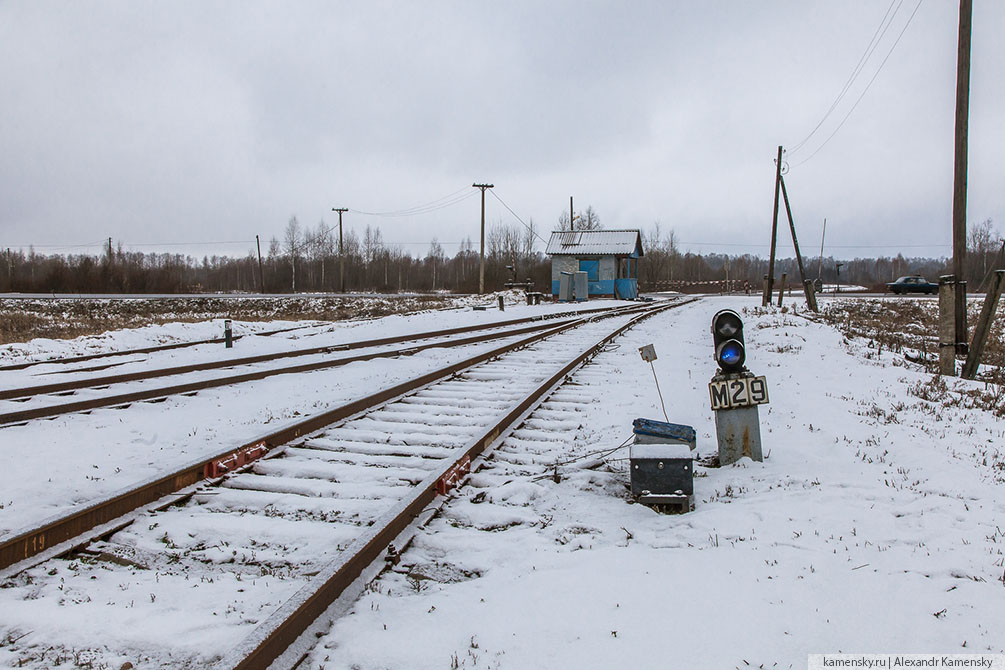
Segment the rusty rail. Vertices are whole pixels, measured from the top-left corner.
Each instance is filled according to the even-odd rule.
[[[202,340],[161,345],[150,347],[100,353],[53,359],[48,359],[0,366],[0,371],[12,371],[24,369],[37,365],[52,364],[65,364],[118,356],[145,354],[190,347],[205,344],[217,344],[226,342],[224,337]],[[231,340],[235,341],[250,335],[267,336],[295,330],[317,326],[317,324],[309,324],[233,336]]]
[[[667,309],[692,301],[674,303],[648,310],[612,332],[577,356],[515,405],[491,427],[459,451],[458,457],[442,466],[414,489],[411,494],[372,526],[365,535],[358,539],[341,555],[322,568],[317,577],[285,603],[218,663],[219,670],[264,670],[283,654],[373,562],[380,559],[387,548],[438,495],[438,485],[464,462],[475,458],[503,439],[555,389],[562,384],[568,374],[598,352],[610,341],[642,320]]]
[[[540,315],[491,323],[366,340],[280,352],[205,362],[180,366],[98,377],[11,389],[0,389],[0,400],[13,399],[127,382],[184,374],[192,372],[233,367],[290,358],[352,350],[478,331],[569,316],[568,312],[551,315]],[[577,314],[595,313],[608,310],[631,309],[626,307],[610,308],[606,307],[582,311]],[[206,340],[202,343],[217,342],[222,340]]]
[[[135,402],[158,399],[169,396],[264,379],[276,375],[308,372],[342,366],[354,362],[412,354],[430,348],[453,347],[493,340],[552,327],[552,323],[540,322],[531,326],[442,342],[436,342],[395,350],[379,352],[286,367],[258,371],[115,395],[4,413],[0,414],[0,426],[77,412],[82,412],[105,407],[121,407]],[[611,309],[605,308],[611,315],[636,311],[642,308],[633,306]],[[576,319],[568,319],[557,323],[566,323]]]
[[[25,562],[43,552],[59,545],[64,553],[90,540],[83,536],[94,529],[107,524],[141,507],[152,503],[208,477],[218,476],[239,466],[275,447],[378,406],[466,368],[576,326],[593,316],[556,324],[548,324],[549,328],[519,340],[438,369],[415,378],[318,414],[296,421],[235,448],[231,448],[210,458],[198,460],[171,473],[148,481],[92,503],[79,510],[49,519],[36,526],[18,531],[0,542],[0,570]]]

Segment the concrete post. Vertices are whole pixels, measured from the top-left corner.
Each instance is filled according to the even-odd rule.
[[[955,376],[956,355],[955,302],[956,281],[954,275],[944,275],[939,278],[939,329],[938,333],[939,341],[939,375]]]

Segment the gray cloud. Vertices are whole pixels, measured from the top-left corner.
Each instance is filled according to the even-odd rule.
[[[775,146],[795,144],[813,128],[842,86],[888,6],[886,2],[812,3],[569,2],[504,3],[209,3],[201,2],[11,3],[0,5],[0,83],[6,95],[0,114],[0,244],[85,244],[111,236],[129,243],[245,240],[278,234],[291,214],[312,226],[336,204],[367,211],[392,210],[432,200],[478,180],[492,180],[506,203],[547,230],[567,207],[569,194],[597,209],[608,226],[648,226],[657,218],[686,242],[722,245],[720,251],[764,253],[770,222]],[[836,244],[949,244],[957,8],[953,2],[927,1],[855,113],[820,153],[799,165],[829,135],[862,89],[915,5],[908,2],[847,101],[803,149],[789,157],[788,185],[806,248],[827,216],[829,240]],[[995,33],[1005,22],[1005,5],[979,2],[975,14],[971,115],[970,220],[992,217],[1005,229],[1002,158],[1005,49]],[[472,201],[413,220],[347,217],[348,226],[381,225],[391,242],[455,241],[477,233],[477,203]],[[508,212],[489,197],[490,220],[513,221]],[[948,247],[934,246],[922,253],[948,253]],[[858,256],[897,251],[862,249]]]

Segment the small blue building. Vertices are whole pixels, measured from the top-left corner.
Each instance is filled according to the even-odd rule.
[[[636,229],[621,230],[553,231],[545,252],[552,257],[552,294],[558,296],[561,272],[587,271],[589,296],[599,296],[633,300],[638,294],[637,286],[638,260],[643,254],[640,231]]]

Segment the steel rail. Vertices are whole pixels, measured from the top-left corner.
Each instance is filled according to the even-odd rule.
[[[613,339],[642,320],[667,309],[683,305],[689,301],[660,306],[646,311],[613,331],[578,355],[513,406],[489,428],[458,451],[459,455],[433,472],[341,554],[322,568],[313,580],[281,606],[217,664],[219,670],[264,670],[283,654],[363,573],[372,563],[383,556],[387,548],[438,496],[437,485],[465,462],[469,462],[501,441],[562,383],[571,372],[597,353]]]
[[[84,355],[63,358],[49,359],[0,366],[0,372],[20,370],[37,365],[52,364],[64,364],[87,361],[102,358],[151,353],[208,344],[217,344],[226,342],[224,337],[195,341],[176,343],[165,345]],[[233,341],[252,335],[267,336],[295,330],[318,326],[318,323],[308,325],[300,325],[279,329],[236,335],[232,337]]]
[[[574,327],[594,318],[603,318],[608,315],[594,315],[559,324],[548,324],[549,328],[526,337],[432,371],[364,397],[300,420],[208,458],[199,459],[168,474],[155,477],[91,503],[80,509],[48,519],[34,526],[17,531],[6,538],[0,538],[0,571],[16,565],[14,573],[32,566],[35,556],[49,558],[65,554],[93,540],[89,532],[101,527],[101,536],[127,525],[128,521],[116,526],[110,524],[133,511],[193,485],[204,479],[230,471],[265,454],[268,450],[371,409],[477,364]],[[164,504],[169,505],[176,501],[173,497]]]
[[[405,348],[359,355],[331,360],[258,371],[143,390],[66,403],[4,413],[0,414],[0,427],[40,418],[46,418],[107,407],[121,407],[140,401],[160,399],[170,396],[264,379],[275,375],[301,373],[342,366],[354,362],[408,355],[432,348],[452,347],[493,340],[552,327],[553,323],[539,322],[533,325],[521,328],[441,342],[433,342]],[[642,309],[637,306],[615,308],[610,315],[628,313]],[[576,319],[568,319],[559,323],[566,323]]]
[[[88,378],[27,387],[0,390],[0,400],[13,399],[127,382],[184,374],[192,372],[234,367],[291,358],[344,351],[452,335],[569,316],[568,312],[551,315],[540,315],[491,323],[373,339],[300,349],[289,351],[204,362],[158,369]],[[628,309],[625,307],[606,307],[582,311],[578,313],[592,313],[608,310]]]

